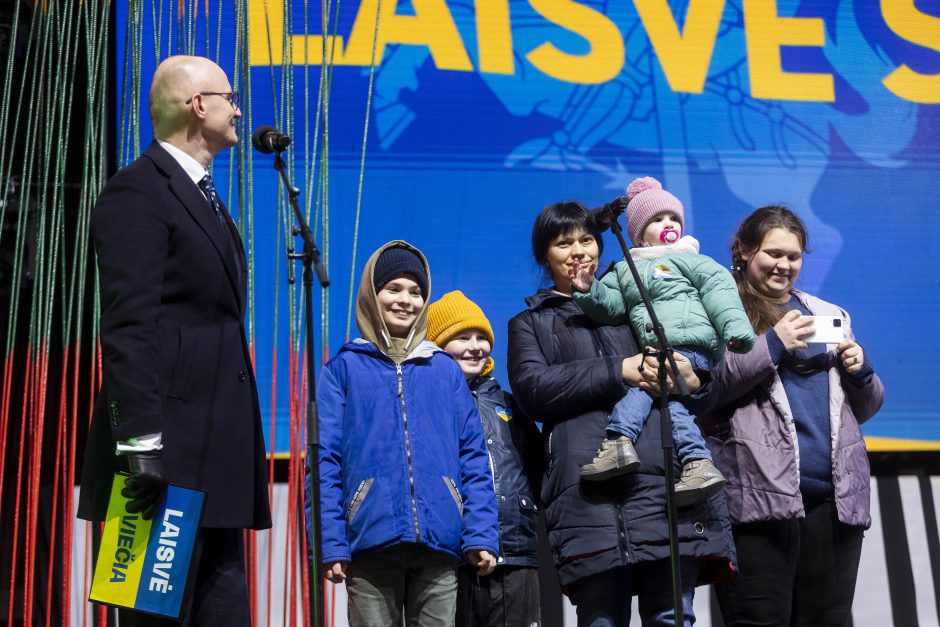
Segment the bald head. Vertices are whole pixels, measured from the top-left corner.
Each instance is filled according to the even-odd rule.
[[[158,139],[165,139],[175,132],[187,127],[192,120],[191,109],[184,102],[196,93],[205,90],[208,86],[221,80],[228,82],[224,72],[218,65],[203,57],[180,55],[166,58],[156,69],[151,86],[149,107],[155,135]]]

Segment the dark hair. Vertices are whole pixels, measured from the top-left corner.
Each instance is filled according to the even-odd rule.
[[[578,201],[568,200],[547,205],[539,213],[533,225],[531,239],[532,253],[535,261],[546,275],[550,275],[547,258],[548,251],[552,243],[557,237],[579,229],[584,229],[594,234],[598,247],[598,260],[603,252],[603,240],[599,233],[591,229],[587,219],[589,213],[587,208]]]
[[[775,325],[784,313],[778,305],[754,289],[748,282],[746,276],[746,263],[743,258],[743,254],[751,254],[759,250],[767,234],[776,227],[795,234],[799,240],[801,249],[805,253],[810,252],[808,246],[808,234],[804,223],[794,212],[782,205],[769,205],[755,210],[741,222],[731,242],[732,272],[746,312],[756,333],[764,333]]]

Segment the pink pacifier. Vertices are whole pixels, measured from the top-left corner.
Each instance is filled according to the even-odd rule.
[[[664,244],[668,244],[675,243],[679,238],[679,234],[676,230],[670,229],[664,229],[660,234],[660,239]]]

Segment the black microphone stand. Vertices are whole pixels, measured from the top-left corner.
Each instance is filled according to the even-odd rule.
[[[689,390],[679,373],[673,354],[674,350],[667,340],[664,329],[657,317],[648,293],[630,254],[617,218],[627,206],[624,202],[616,206],[607,205],[611,213],[608,223],[619,244],[650,318],[650,323],[659,345],[655,352],[658,359],[659,404],[661,423],[661,436],[665,477],[666,499],[674,610],[674,624],[678,626],[684,625],[684,608],[682,602],[681,570],[678,543],[677,511],[675,501],[675,484],[673,464],[673,452],[672,421],[669,406],[669,395],[666,365],[667,359],[681,396],[689,396]]]
[[[304,241],[302,253],[296,254],[292,245],[288,245],[287,254],[288,260],[300,260],[303,264],[303,279],[305,306],[307,381],[307,443],[306,458],[310,479],[308,492],[305,496],[310,502],[311,516],[310,560],[307,564],[308,587],[312,625],[323,627],[324,622],[323,591],[323,578],[318,574],[321,548],[320,493],[318,458],[319,437],[318,410],[316,400],[315,366],[316,360],[313,327],[313,273],[315,269],[321,288],[327,288],[330,283],[326,269],[323,265],[311,231],[297,201],[301,191],[290,183],[286,173],[286,165],[281,156],[283,149],[275,149],[274,165],[286,189],[297,225],[294,229],[294,235],[300,235]],[[301,509],[301,525],[305,533],[306,528]],[[291,272],[289,282],[294,283]],[[302,559],[308,559],[305,554]]]

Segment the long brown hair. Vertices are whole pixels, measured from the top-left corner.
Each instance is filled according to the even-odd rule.
[[[758,250],[769,232],[777,227],[795,234],[799,240],[802,251],[808,253],[808,237],[805,225],[797,215],[783,205],[769,205],[755,210],[741,222],[731,242],[732,272],[745,310],[756,333],[761,334],[766,332],[778,322],[784,313],[779,305],[757,291],[748,282],[746,276],[746,263],[742,256],[752,254]]]

